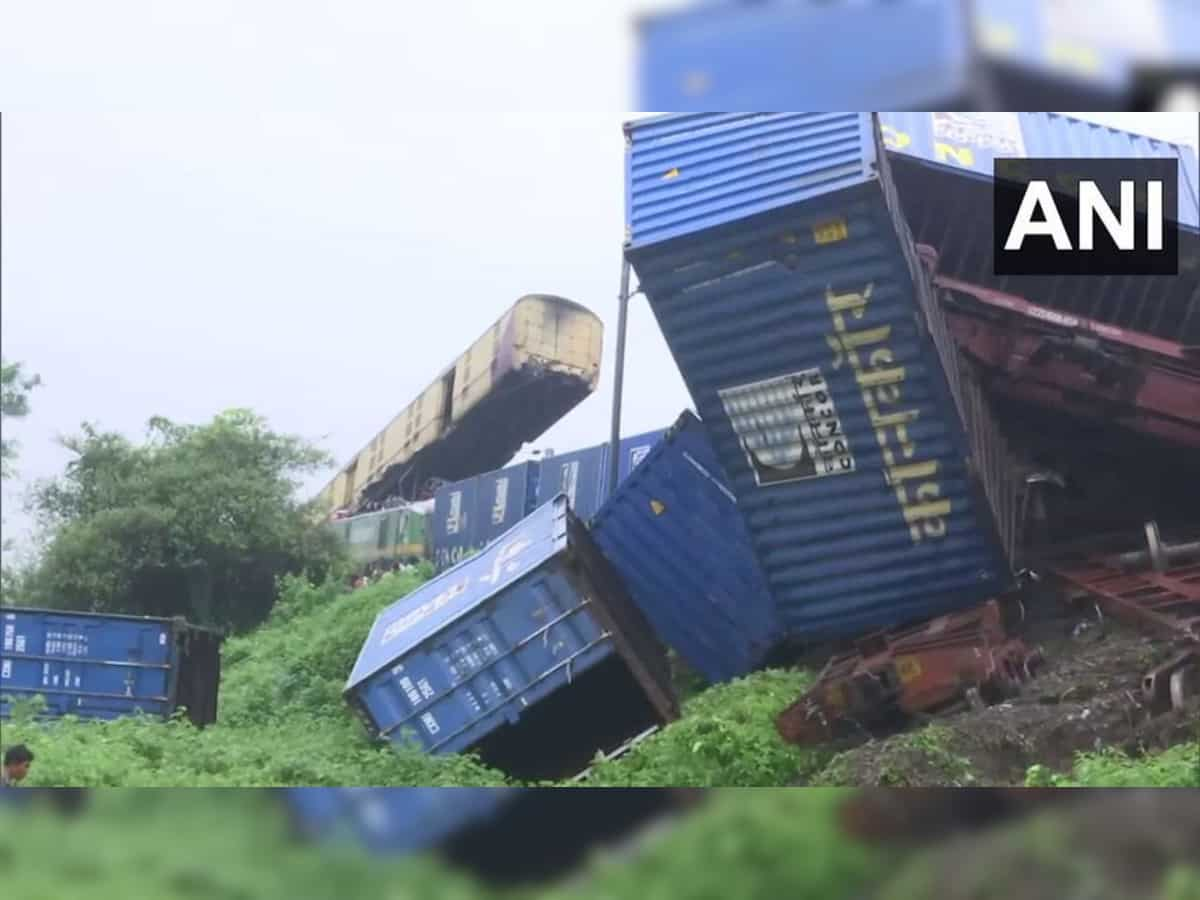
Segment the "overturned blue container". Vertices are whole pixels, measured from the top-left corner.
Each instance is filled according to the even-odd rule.
[[[442,485],[435,493],[430,542],[435,570],[440,571],[450,568],[480,549],[486,543],[482,529],[478,510],[479,504],[480,477],[476,477]]]
[[[547,503],[560,493],[567,497],[572,511],[582,520],[587,521],[595,514],[604,498],[608,458],[608,444],[603,444],[544,459],[541,463],[540,482],[538,492],[538,506]]]
[[[483,546],[490,543],[508,531],[536,509],[540,469],[539,462],[526,462],[478,476],[476,492],[475,537]]]
[[[374,623],[347,683],[344,695],[374,736],[439,754],[475,750],[486,763],[517,777],[561,777],[583,770],[598,751],[608,752],[679,715],[664,648],[614,572],[560,494],[476,556],[447,571],[382,612]]]
[[[745,675],[757,667],[781,636],[774,605],[741,515],[702,422],[686,411],[597,513],[590,528],[594,541],[622,578],[631,595],[665,643],[676,651],[692,668],[714,683]]]
[[[11,716],[13,702],[40,696],[45,702],[44,714],[51,717],[71,715],[92,719],[112,719],[138,712],[167,719],[181,706],[198,727],[216,721],[220,675],[220,635],[212,630],[190,625],[181,620],[17,607],[0,607],[2,638],[0,657],[0,719]]]
[[[802,641],[846,637],[972,605],[1011,586],[1016,532],[1016,481],[978,385],[961,365],[901,212],[873,114],[730,114],[658,116],[628,124],[627,253],[707,429],[749,531],[784,631]]]
[[[522,794],[521,789],[499,788],[293,788],[285,790],[284,797],[293,826],[302,837],[315,842],[356,844],[379,855],[404,855],[434,849],[465,829],[488,821],[500,813]]]

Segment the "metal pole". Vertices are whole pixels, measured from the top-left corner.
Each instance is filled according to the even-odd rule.
[[[617,488],[619,473],[620,423],[627,322],[629,298],[630,266],[628,260],[623,258],[619,297],[618,324],[614,386],[611,426],[610,453],[608,479],[608,495],[611,496]]]

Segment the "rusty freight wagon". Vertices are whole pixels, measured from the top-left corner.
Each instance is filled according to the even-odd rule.
[[[504,466],[524,443],[537,438],[589,395],[598,383],[603,331],[601,319],[581,305],[554,295],[535,294],[522,297],[450,366],[361,450],[318,495],[323,509],[356,512],[382,500],[429,500],[439,483],[466,478]]]
[[[695,403],[741,510],[785,634],[802,641],[844,637],[977,604],[1010,586],[1017,535],[1017,487],[981,391],[960,362],[900,209],[876,116],[868,113],[668,115],[627,124],[627,253]]]

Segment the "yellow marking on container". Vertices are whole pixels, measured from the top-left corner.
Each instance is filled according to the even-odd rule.
[[[915,657],[909,656],[902,656],[896,658],[896,668],[897,674],[902,683],[908,683],[916,679],[923,672],[919,662]]]
[[[1093,48],[1057,40],[1050,43],[1047,48],[1047,57],[1049,62],[1054,65],[1088,75],[1093,75],[1101,70],[1101,61],[1100,54]]]
[[[904,149],[912,143],[912,136],[906,132],[901,131],[888,124],[884,124],[881,129],[885,146],[891,149],[898,150]]]
[[[984,20],[979,23],[977,31],[980,43],[986,50],[998,53],[1008,53],[1015,49],[1017,42],[1017,33],[1015,28],[1009,24],[988,20]]]
[[[848,237],[848,228],[845,220],[840,218],[817,224],[813,226],[813,234],[815,242],[820,245],[841,241]]]
[[[651,509],[656,516],[661,514],[666,510],[665,504],[658,500],[652,499],[650,502]]]
[[[975,163],[974,153],[970,147],[957,147],[953,145],[937,141],[935,145],[936,156],[940,162],[952,161],[967,167],[974,167]]]
[[[668,180],[676,178],[680,175],[680,170],[677,168],[672,168],[662,176],[662,180]]]

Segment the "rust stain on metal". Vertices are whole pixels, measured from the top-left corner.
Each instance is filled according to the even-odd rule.
[[[905,630],[868,636],[858,643],[857,651],[831,659],[815,685],[776,718],[776,727],[781,736],[790,743],[813,744],[832,740],[857,728],[863,728],[896,717],[936,710],[964,697],[971,689],[990,694],[1009,694],[1031,676],[1041,656],[1007,635],[999,602],[992,600],[970,610],[943,616]]]

